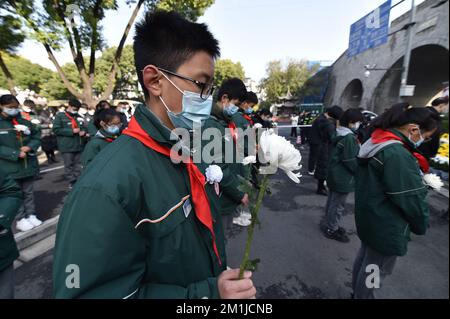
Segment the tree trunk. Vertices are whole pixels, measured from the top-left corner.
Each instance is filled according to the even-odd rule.
[[[127,25],[125,29],[119,45],[116,52],[115,56],[113,60],[113,64],[110,73],[107,87],[105,91],[102,95],[100,99],[103,100],[108,98],[112,94],[115,84],[116,80],[116,76],[119,66],[119,64],[122,52],[126,39],[140,9],[144,1],[145,0],[139,0]]]
[[[71,94],[73,94],[76,98],[81,99],[83,98],[83,94],[78,91],[70,82],[67,78],[64,72],[55,57],[49,45],[45,43],[43,43],[45,49],[46,49],[49,58],[55,66],[59,75],[62,80],[64,84]]]
[[[0,67],[5,75],[7,82],[8,88],[12,95],[17,95],[17,93],[15,90],[15,84],[12,76],[3,60],[1,53],[0,51]]]

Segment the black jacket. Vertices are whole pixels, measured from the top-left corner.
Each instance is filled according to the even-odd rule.
[[[427,141],[427,142],[422,144],[418,149],[428,160],[436,155],[439,149],[440,145],[440,137],[443,131],[442,128],[441,124],[439,123],[438,127],[434,134],[431,136],[431,140]],[[429,110],[439,116],[439,113],[433,108],[435,107],[429,107]]]

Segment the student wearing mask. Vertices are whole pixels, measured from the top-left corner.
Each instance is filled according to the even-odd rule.
[[[19,256],[19,254],[12,230],[12,224],[19,209],[22,203],[22,193],[18,184],[3,171],[2,167],[0,167],[0,253],[0,299],[14,299],[14,262]]]
[[[97,134],[92,138],[86,146],[83,152],[81,159],[82,164],[84,168],[94,159],[101,150],[114,141],[120,135],[122,123],[121,123],[119,115],[115,110],[111,109],[104,109],[99,112],[97,119],[96,127],[98,128]]]
[[[34,197],[34,181],[39,172],[39,164],[37,158],[37,151],[41,144],[40,138],[41,134],[39,129],[29,121],[22,118],[19,102],[14,95],[7,94],[0,97],[0,166],[6,174],[13,178],[20,187],[24,195],[24,201],[17,215],[17,219],[16,228],[20,231],[28,231],[42,224],[42,222],[37,218]]]
[[[58,148],[63,158],[65,169],[65,177],[70,184],[70,188],[74,185],[81,173],[81,165],[80,161],[82,152],[84,147],[84,139],[86,135],[86,131],[85,127],[78,119],[78,111],[82,104],[77,99],[70,99],[68,105],[66,112],[61,112],[57,114],[53,123],[53,131],[57,137]]]
[[[424,156],[428,159],[435,157],[438,152],[440,145],[440,138],[443,133],[443,129],[441,125],[438,125],[438,128],[434,134],[430,138],[427,142],[422,144],[419,149]],[[447,97],[443,97],[435,99],[430,107],[427,107],[428,110],[436,116],[439,117],[444,114],[448,112],[448,108],[449,100],[448,95]]]
[[[245,98],[239,107],[240,107],[240,112],[244,118],[252,128],[254,124],[254,121],[252,117],[254,114],[254,110],[253,108],[257,105],[259,101],[257,96],[254,92],[248,91]]]
[[[355,197],[355,216],[357,232],[361,242],[361,247],[354,263],[353,274],[353,283],[354,299],[368,299],[375,298],[379,289],[367,287],[366,282],[368,274],[366,270],[368,265],[375,265],[379,270],[381,287],[386,276],[392,273],[397,257],[406,255],[411,232],[417,235],[424,235],[428,227],[429,208],[426,200],[427,188],[422,179],[422,175],[428,172],[429,167],[425,158],[416,149],[435,132],[439,119],[425,108],[409,106],[406,102],[394,106],[380,117],[376,118],[372,124],[375,130],[368,141],[362,145],[358,155],[358,164],[356,176]]]
[[[329,108],[314,121],[311,130],[310,148],[309,169],[309,174],[314,176],[318,181],[316,194],[328,196],[327,187],[326,189],[325,182],[328,174],[329,156],[331,141],[336,132],[336,126],[338,119],[342,116],[343,112],[342,108],[338,106],[333,106]]]
[[[151,11],[136,26],[134,48],[136,71],[146,99],[145,105],[138,106],[127,130],[113,143],[103,150],[89,166],[65,202],[57,230],[54,264],[54,291],[57,298],[191,298],[254,298],[256,291],[248,271],[244,279],[238,280],[239,269],[228,270],[217,195],[204,176],[208,163],[194,163],[186,153],[182,161],[172,161],[180,158],[171,153],[171,148],[180,141],[173,138],[175,128],[189,130],[209,117],[211,110],[215,61],[219,54],[218,42],[209,31],[206,25],[190,22],[174,12]],[[82,273],[79,289],[70,289],[66,284],[68,264],[76,264]]]
[[[248,206],[248,195],[239,190],[242,180],[243,165],[237,159],[237,152],[241,152],[241,157],[244,158],[244,145],[238,145],[238,126],[233,120],[240,122],[240,128],[249,125],[239,112],[239,106],[246,97],[247,92],[244,83],[239,79],[233,78],[223,82],[218,91],[217,100],[212,111],[212,116],[205,123],[205,130],[211,128],[215,129],[220,133],[223,143],[220,154],[214,154],[215,161],[222,169],[224,176],[220,185],[221,189],[220,203],[223,220],[223,224],[226,230],[230,229],[235,216],[235,222],[242,226],[248,226],[250,223],[250,215],[241,216],[241,205]],[[233,157],[226,158],[225,150],[234,149]],[[206,145],[211,141],[205,140],[204,143]],[[231,163],[227,162],[231,159]]]
[[[119,102],[116,108],[116,112],[117,112],[120,118],[121,123],[122,123],[120,131],[120,134],[128,125],[128,120],[127,113],[128,115],[129,106],[128,102]]]
[[[342,116],[339,121],[339,125],[336,131],[336,135],[332,140],[332,146],[327,181],[327,185],[329,190],[327,203],[325,211],[325,226],[323,230],[326,237],[332,239],[342,242],[349,242],[346,230],[339,225],[344,211],[348,195],[354,191],[355,183],[355,176],[357,165],[357,156],[360,148],[356,133],[363,119],[362,113],[357,109],[348,109]]]
[[[107,101],[105,100],[101,100],[96,105],[94,114],[92,115],[92,119],[87,126],[87,134],[89,138],[95,136],[98,130],[98,129],[94,123],[95,123],[99,112],[102,110],[111,108],[111,104]]]

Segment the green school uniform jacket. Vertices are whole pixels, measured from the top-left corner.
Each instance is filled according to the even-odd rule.
[[[420,235],[425,234],[428,223],[429,209],[426,201],[427,189],[422,180],[420,170],[416,158],[404,147],[400,141],[393,141],[377,144],[372,143],[370,138],[361,148],[358,157],[358,165],[356,177],[355,204],[355,215],[358,237],[368,246],[386,256],[404,256],[407,252],[407,245],[410,239],[410,232]],[[411,142],[398,131],[392,131],[411,147],[414,148]]]
[[[82,165],[85,167],[95,158],[99,152],[111,143],[106,139],[112,139],[114,140],[117,136],[113,136],[102,129],[92,138],[90,140],[87,145],[86,145],[81,158]]]
[[[60,218],[57,232],[54,262],[54,290],[56,298],[218,298],[217,278],[226,266],[225,248],[217,195],[209,183],[205,186],[210,202],[217,245],[222,261],[220,266],[213,249],[211,233],[195,216],[195,207],[182,200],[190,194],[189,174],[184,163],[174,164],[171,159],[145,146],[139,140],[123,134],[113,143],[102,151],[87,168],[67,199]],[[170,140],[170,132],[148,108],[142,105],[136,109],[135,118],[145,131],[160,144],[171,148],[176,141]],[[66,288],[67,265],[76,265],[79,270],[79,289]],[[138,224],[145,219],[158,220],[170,211],[173,212],[159,222]],[[198,165],[202,173],[207,168],[203,165]]]
[[[37,158],[37,151],[41,144],[40,138],[41,134],[39,129],[29,121],[24,119],[19,116],[16,119],[19,124],[27,126],[30,131],[30,135],[26,135],[22,133],[22,145],[17,135],[17,131],[14,130],[14,125],[9,117],[5,118],[0,113],[0,166],[4,172],[14,179],[20,179],[32,177],[39,173],[39,166]],[[28,146],[32,149],[27,155],[26,160],[19,158],[21,145]]]
[[[20,188],[13,179],[9,176],[0,167],[0,273],[8,267],[18,258],[19,254],[14,238],[14,236],[11,230],[11,225],[22,203],[22,193]]]
[[[57,114],[53,123],[53,131],[57,137],[58,150],[62,153],[75,153],[82,152],[85,142],[85,138],[73,133],[72,124],[70,120],[63,111]],[[77,122],[79,127],[82,131],[86,131],[86,129],[82,123],[78,120],[76,116],[72,116]]]
[[[344,127],[337,128],[337,135],[332,140],[332,148],[327,180],[327,186],[333,191],[340,193],[349,193],[354,192],[355,184],[355,176],[357,165],[357,157],[360,147],[356,136],[352,130]]]
[[[221,167],[223,173],[223,177],[220,183],[220,200],[221,214],[224,215],[232,214],[240,203],[245,194],[239,190],[239,186],[241,185],[242,181],[239,176],[241,172],[240,164],[235,162],[236,160],[236,155],[234,151],[230,158],[232,162],[230,163],[226,163],[225,155],[225,150],[235,150],[235,144],[231,134],[227,134],[228,123],[225,120],[215,116],[211,116],[205,123],[202,129],[205,130],[210,129],[214,129],[220,132],[220,136],[222,143],[222,147],[220,152],[210,153],[213,158],[211,164],[215,164]],[[202,153],[205,147],[212,141],[212,138],[202,141]]]

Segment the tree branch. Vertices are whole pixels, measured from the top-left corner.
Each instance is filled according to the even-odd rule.
[[[98,0],[95,4],[93,10],[93,16],[94,20],[92,26],[91,46],[90,51],[89,73],[89,79],[92,86],[94,82],[95,72],[95,53],[97,49],[98,45],[97,41],[98,39],[98,21],[100,12],[99,12],[102,2],[102,0]]]
[[[124,45],[129,32],[134,21],[144,1],[145,0],[139,0],[135,8],[125,29],[122,37],[116,52],[111,69],[108,81],[108,85],[104,93],[102,94],[101,99],[106,99],[110,96],[113,91],[116,80],[115,78],[119,67],[119,64]]]
[[[48,54],[49,59],[50,59],[55,66],[60,77],[64,84],[71,94],[72,94],[79,99],[83,99],[83,94],[78,91],[70,82],[67,78],[64,72],[55,57],[50,46],[46,43],[43,43],[44,46]]]
[[[17,95],[17,93],[15,90],[15,85],[14,80],[4,61],[3,60],[1,53],[1,50],[0,53],[0,67],[5,75],[7,82],[8,88],[12,95]]]

